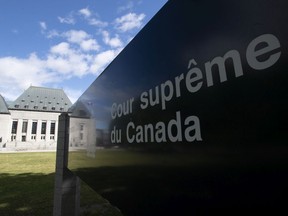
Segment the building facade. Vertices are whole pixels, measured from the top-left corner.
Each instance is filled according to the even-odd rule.
[[[31,86],[21,95],[14,101],[8,105],[2,96],[0,96],[0,148],[2,151],[9,150],[33,150],[56,149],[58,130],[58,118],[61,113],[68,111],[72,104],[68,97],[62,89],[56,89],[37,87]]]

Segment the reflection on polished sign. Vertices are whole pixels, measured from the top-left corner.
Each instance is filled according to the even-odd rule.
[[[258,0],[252,1],[210,1],[170,0],[104,71],[85,92],[71,109],[69,147],[69,168],[99,193],[120,209],[124,215],[176,215],[197,215],[199,209],[203,214],[213,212],[217,209],[232,209],[254,208],[260,213],[272,209],[283,209],[287,203],[288,159],[287,111],[288,107],[288,69],[287,62],[288,56],[287,1]]]
[[[204,83],[208,87],[212,87],[214,83],[212,72],[212,67],[217,65],[221,83],[227,81],[227,73],[225,64],[226,60],[231,59],[234,70],[235,77],[239,77],[243,75],[243,71],[240,54],[237,50],[230,50],[222,57],[219,56],[210,61],[204,62],[206,79],[204,80],[204,76],[201,70],[197,65],[195,59],[191,59],[188,64],[188,71],[186,74],[182,73],[171,80],[168,80],[153,88],[140,94],[140,108],[143,110],[155,106],[160,106],[163,111],[167,109],[167,103],[173,103],[173,99],[181,97],[181,89],[192,94],[200,90]],[[200,125],[200,119],[196,116],[187,116],[182,124],[181,122],[181,110],[176,112],[176,118],[170,120],[167,125],[161,121],[154,124],[136,125],[131,120],[126,127],[125,132],[115,126],[111,133],[111,143],[122,143],[122,138],[125,134],[128,143],[167,142],[167,140],[174,142],[182,142],[202,141]],[[265,34],[256,38],[249,43],[246,52],[246,59],[249,66],[255,70],[264,70],[274,65],[279,59],[281,55],[280,47],[280,43],[276,36],[269,34]],[[111,115],[112,119],[120,118],[126,115],[133,114],[133,108],[134,96],[128,100],[120,104],[114,103],[111,108]],[[257,58],[267,54],[267,59],[261,61]],[[266,46],[256,50],[256,47],[262,44]],[[174,135],[173,132],[174,127],[176,131]],[[277,50],[277,53],[272,52]]]

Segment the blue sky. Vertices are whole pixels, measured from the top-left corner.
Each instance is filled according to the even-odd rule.
[[[31,85],[56,88],[63,88],[73,103],[88,87],[105,68],[121,51],[168,0],[44,0],[1,0],[0,5],[0,94],[7,100],[14,100],[26,89]]]

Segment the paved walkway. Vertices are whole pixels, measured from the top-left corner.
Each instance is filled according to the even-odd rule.
[[[0,154],[3,153],[24,153],[39,152],[56,152],[56,150],[6,150],[0,149]]]

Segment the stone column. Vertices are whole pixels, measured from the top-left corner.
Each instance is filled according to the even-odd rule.
[[[18,119],[17,131],[16,136],[16,140],[17,142],[21,142],[22,140],[22,128],[23,120],[22,119]]]
[[[36,138],[36,142],[37,142],[43,141],[41,139],[41,135],[42,121],[41,120],[37,120],[37,125]],[[40,145],[38,143],[36,144]]]
[[[46,135],[45,133],[46,138],[46,142],[49,141],[50,141],[50,132],[51,124],[51,120],[47,120],[46,131]]]
[[[27,134],[27,139],[25,140],[30,142],[31,141],[31,137],[32,133],[31,135],[32,129],[32,119],[28,119]]]

